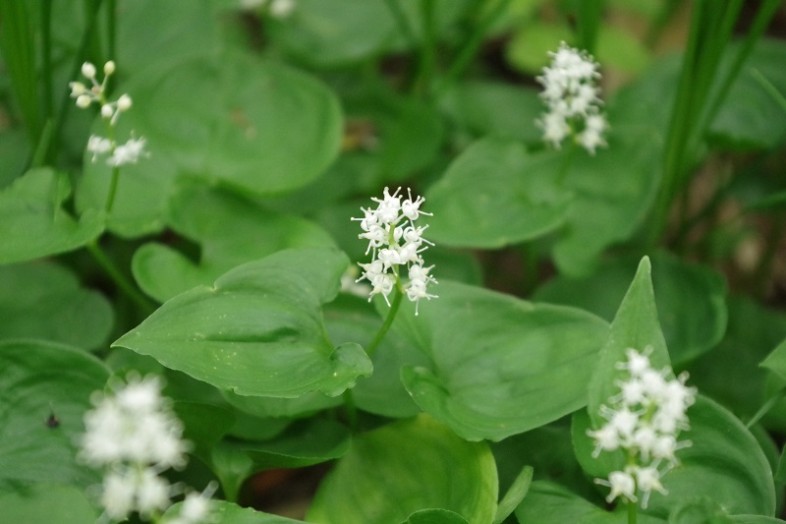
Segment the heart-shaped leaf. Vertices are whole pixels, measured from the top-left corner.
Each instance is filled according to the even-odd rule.
[[[593,364],[607,335],[608,325],[599,318],[577,309],[527,302],[479,288],[441,280],[435,291],[440,297],[420,306],[417,318],[411,306],[402,306],[394,325],[432,360],[428,366],[403,368],[402,380],[415,401],[422,409],[448,425],[462,437],[472,440],[486,439],[497,440],[538,427],[568,414],[586,404],[586,392]]]
[[[352,386],[358,377],[371,374],[371,363],[361,347],[351,343],[335,347],[327,340],[321,317],[320,305],[332,299],[338,291],[340,279],[348,263],[345,255],[335,250],[319,249],[284,250],[261,260],[243,265],[223,275],[211,287],[200,286],[171,299],[138,326],[113,343],[155,358],[165,366],[185,373],[217,387],[243,395],[291,398],[316,391],[335,396]]]

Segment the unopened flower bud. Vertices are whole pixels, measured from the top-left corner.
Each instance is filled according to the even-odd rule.
[[[115,71],[116,67],[114,61],[110,60],[105,63],[103,68],[104,72],[105,75],[108,76],[112,75]]]
[[[132,101],[131,97],[126,94],[123,94],[118,98],[117,103],[118,110],[122,112],[127,111],[132,105]]]
[[[84,108],[82,109],[89,107],[91,103],[91,97],[85,94],[83,94],[78,96],[76,100],[76,105],[80,108]]]
[[[81,71],[84,76],[89,79],[94,79],[96,74],[96,68],[92,63],[88,62],[84,62],[81,68]]]
[[[101,114],[103,118],[107,118],[107,119],[112,117],[114,112],[110,104],[104,104],[101,108]]]

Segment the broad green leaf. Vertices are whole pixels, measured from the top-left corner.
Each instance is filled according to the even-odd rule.
[[[430,239],[451,246],[493,248],[537,238],[555,229],[565,221],[571,201],[571,193],[557,183],[557,176],[560,160],[553,154],[529,154],[522,143],[498,139],[486,139],[476,143],[454,160],[443,177],[431,187],[426,196],[429,211],[435,216],[428,218]]]
[[[261,469],[286,468],[296,468],[308,466],[325,462],[339,458],[347,452],[350,444],[349,438],[350,434],[346,427],[337,422],[326,419],[316,418],[297,422],[290,426],[281,434],[270,441],[250,444],[242,444],[238,447],[252,459],[256,468]]]
[[[786,522],[784,520],[776,518],[757,515],[736,515],[731,517],[730,516],[731,522],[738,524],[776,524]]]
[[[76,460],[79,436],[84,432],[83,413],[91,407],[90,396],[92,392],[103,388],[109,376],[107,368],[97,359],[81,350],[49,342],[28,340],[0,342],[0,464],[0,488],[43,482],[68,484],[84,488],[100,481],[100,475]]]
[[[413,513],[405,520],[399,524],[468,524],[468,521],[460,515],[452,511],[443,509],[423,509]]]
[[[628,74],[638,74],[647,66],[650,60],[650,54],[640,35],[627,28],[610,25],[601,26],[598,35],[596,59],[605,68]]]
[[[786,94],[786,72],[780,65],[786,58],[786,45],[781,41],[770,39],[762,39],[754,49],[741,69],[725,100],[724,104],[711,125],[709,131],[710,137],[724,145],[747,149],[753,148],[770,149],[782,143],[786,132],[786,120],[782,108],[762,84],[762,78],[782,95]],[[731,61],[739,50],[738,45],[729,49],[726,59],[727,63]]]
[[[0,512],[6,522],[23,524],[84,524],[95,522],[98,516],[95,510],[85,497],[84,491],[74,486],[43,484],[38,484],[21,490],[4,492],[0,496]],[[40,480],[49,480],[46,476]]]
[[[61,207],[70,193],[70,184],[67,176],[47,168],[31,169],[0,193],[0,237],[3,241],[0,245],[0,264],[6,264],[39,258],[74,250],[97,238],[103,230],[103,218],[101,214],[91,210],[86,211],[77,221]]]
[[[27,138],[21,129],[8,129],[0,131],[0,189],[4,188],[11,184],[15,178],[21,176],[24,172],[25,166],[31,153],[28,143]]]
[[[541,140],[542,132],[534,123],[546,109],[543,102],[535,90],[503,83],[498,83],[487,81],[469,81],[451,86],[440,99],[443,111],[447,113],[457,126],[477,137],[488,136],[513,139],[525,142],[537,142]]]
[[[727,323],[726,296],[726,286],[723,278],[708,267],[690,264],[664,252],[657,252],[652,257],[652,278],[658,314],[671,358],[675,366],[683,364],[714,348],[724,335]],[[594,274],[580,278],[557,276],[538,289],[533,296],[534,300],[580,307],[611,321],[635,273],[638,259],[626,257],[601,264]]]
[[[572,34],[570,28],[564,24],[543,23],[539,20],[533,20],[533,23],[522,26],[507,43],[505,50],[505,57],[512,66],[520,71],[531,74],[537,73],[550,62],[549,52],[556,51],[562,41],[572,41]]]
[[[782,312],[766,308],[751,300],[732,296],[728,303],[729,321],[725,336],[716,348],[693,362],[688,368],[691,375],[691,382],[701,391],[727,407],[744,420],[753,416],[767,399],[765,384],[769,372],[759,365],[766,359],[767,366],[776,363],[777,356],[767,357],[786,337],[786,317]],[[779,416],[778,427],[785,427],[781,414],[785,405],[781,402],[772,414]],[[764,421],[769,425],[774,422],[771,416]]]
[[[358,436],[352,442],[350,449],[320,486],[308,515],[308,521],[320,524],[341,524],[396,523],[404,521],[415,511],[422,509],[439,508],[453,511],[472,523],[490,523],[494,515],[497,498],[497,476],[493,456],[485,443],[469,443],[459,438],[447,428],[422,415],[414,419],[397,422]]]
[[[229,441],[219,442],[219,443],[212,448],[209,463],[213,472],[219,480],[226,499],[231,501],[237,500],[241,487],[254,471],[253,462],[249,456],[241,449],[237,443]]]
[[[287,248],[302,247],[332,247],[334,243],[327,233],[316,225],[302,218],[271,212],[241,197],[196,183],[181,185],[169,203],[167,223],[175,232],[201,245],[198,265],[170,246],[158,243],[145,244],[134,255],[132,267],[135,278],[145,292],[163,302],[188,289],[213,282],[218,276],[234,267]]]
[[[669,524],[731,524],[734,522],[723,508],[718,500],[703,498],[696,498],[679,505],[671,511],[668,517]]]
[[[766,457],[755,438],[742,423],[724,408],[705,397],[699,396],[695,405],[687,411],[691,429],[680,434],[680,440],[690,440],[691,446],[678,451],[677,456],[681,464],[662,477],[662,482],[669,494],[665,496],[656,492],[650,497],[647,513],[665,517],[673,508],[702,496],[715,500],[723,501],[723,507],[730,514],[756,514],[772,516],[775,510],[775,494],[772,472]],[[605,460],[604,453],[597,459],[592,457],[593,444],[585,431],[589,429],[587,416],[574,416],[574,445],[578,459],[589,476],[604,477],[614,468],[613,462]]]
[[[440,298],[420,305],[418,317],[409,303],[403,305],[394,325],[431,359],[428,366],[404,367],[402,380],[415,401],[422,409],[449,426],[459,435],[470,440],[490,439],[497,440],[541,426],[574,411],[587,403],[586,392],[593,364],[607,335],[608,325],[599,318],[577,309],[527,302],[491,291],[441,280],[434,290]]]
[[[219,500],[216,500],[211,503],[212,510],[211,515],[213,524],[307,524],[301,521],[257,511],[251,508],[241,507],[233,503]],[[165,516],[170,517],[178,514],[183,503],[179,503],[174,505],[166,511]]]
[[[347,258],[339,251],[323,249],[283,250],[258,261],[247,263],[221,276],[213,286],[200,286],[169,300],[142,323],[112,344],[152,356],[167,367],[183,372],[209,384],[241,395],[292,398],[315,391],[334,396],[353,386],[358,377],[371,374],[371,363],[361,347],[351,343],[335,347],[326,339],[320,308],[321,304],[330,301],[337,293],[341,276],[347,264]]]
[[[542,481],[534,481],[531,486],[529,493],[515,512],[518,521],[523,524],[535,523],[542,524],[561,524],[570,523],[593,524],[624,524],[628,523],[626,511],[608,512],[554,483]],[[662,524],[666,521],[640,513],[637,520],[638,524]]]
[[[81,287],[75,275],[68,270],[52,263],[42,261],[33,263],[5,266],[0,266],[0,339],[19,338],[36,338],[60,342],[87,349],[95,349],[105,343],[113,322],[113,311],[107,299],[98,292]],[[89,325],[89,330],[80,328]]]
[[[626,372],[617,367],[618,363],[626,361],[626,349],[632,348],[642,351],[647,351],[653,368],[660,369],[669,366],[670,360],[664,337],[659,324],[651,276],[651,264],[648,257],[644,257],[640,262],[635,275],[617,311],[605,344],[598,357],[590,383],[588,409],[594,425],[599,426],[605,423],[600,414],[600,406],[608,403],[608,399],[618,393],[618,381],[624,378]]]

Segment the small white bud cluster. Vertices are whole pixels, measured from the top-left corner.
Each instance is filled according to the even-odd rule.
[[[160,521],[160,514],[171,505],[171,497],[177,494],[180,489],[158,474],[171,467],[179,468],[185,465],[188,445],[182,438],[182,425],[172,411],[166,399],[161,396],[161,384],[158,379],[150,377],[142,380],[133,377],[126,383],[114,384],[110,394],[96,392],[91,400],[95,407],[84,416],[86,431],[81,441],[80,458],[88,464],[105,470],[101,502],[108,518],[117,521],[125,520],[135,511],[142,519],[151,519],[168,524],[196,524],[205,520],[210,513],[209,500],[212,488],[201,494],[189,492],[177,517]]]
[[[109,101],[106,96],[106,88],[108,79],[117,70],[114,61],[108,61],[103,66],[104,77],[100,84],[96,77],[97,71],[95,66],[89,62],[85,62],[81,68],[81,73],[90,83],[89,87],[81,82],[70,82],[71,97],[76,99],[76,105],[80,108],[88,108],[94,103],[100,107],[100,113],[108,128],[110,137],[115,135],[113,130],[116,125],[121,113],[127,112],[132,106],[132,98],[126,94],[120,95],[116,101]],[[147,154],[144,149],[145,139],[131,137],[125,144],[118,144],[114,139],[95,135],[91,135],[88,141],[87,149],[92,155],[92,161],[95,162],[99,156],[107,155],[107,164],[114,167],[136,163],[139,159]]]
[[[407,190],[407,198],[402,199],[399,187],[392,195],[386,186],[382,199],[372,198],[378,205],[376,209],[361,208],[364,214],[363,218],[351,218],[359,222],[363,232],[358,237],[369,241],[366,253],[372,251],[372,262],[360,265],[364,272],[358,280],[368,280],[372,287],[369,300],[376,294],[382,294],[389,306],[388,296],[396,286],[412,301],[416,303],[416,315],[419,301],[424,298],[429,300],[437,296],[428,293],[428,285],[438,282],[429,274],[433,266],[426,267],[421,253],[434,244],[421,236],[427,226],[418,227],[414,224],[420,215],[431,215],[419,209],[425,200],[422,196],[413,199],[411,191]],[[408,283],[402,287],[400,270],[403,266],[407,268]]]
[[[253,9],[266,8],[272,17],[280,19],[289,17],[296,7],[296,0],[240,0],[241,9]]]
[[[601,414],[608,422],[600,429],[588,431],[588,435],[594,439],[596,444],[593,456],[597,457],[603,451],[625,450],[628,464],[623,471],[613,471],[607,479],[596,479],[597,483],[609,487],[608,503],[619,497],[635,503],[638,499],[637,493],[641,495],[642,507],[646,507],[650,494],[654,491],[667,494],[659,479],[679,463],[675,454],[677,450],[691,445],[690,441],[677,441],[679,431],[690,429],[686,411],[695,402],[696,390],[685,385],[687,373],[675,378],[669,368],[658,371],[652,369],[648,355],[652,348],[647,347],[643,353],[631,348],[626,350],[627,361],[617,365],[628,373],[628,379],[617,383],[621,392],[609,399],[609,405],[601,407]]]
[[[597,80],[600,76],[597,64],[589,54],[570,47],[563,42],[557,51],[550,53],[552,60],[550,66],[544,68],[541,76],[537,77],[537,81],[543,85],[541,96],[548,107],[548,112],[537,122],[544,132],[544,140],[559,148],[563,140],[570,135],[592,155],[597,147],[607,145],[602,135],[608,126],[605,118],[600,111],[601,102]]]

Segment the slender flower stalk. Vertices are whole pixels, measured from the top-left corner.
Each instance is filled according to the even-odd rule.
[[[544,86],[541,95],[549,110],[537,123],[543,130],[543,139],[558,149],[568,136],[594,156],[596,148],[606,145],[604,134],[608,126],[605,116],[600,111],[601,101],[597,81],[601,74],[597,71],[599,66],[589,54],[570,47],[563,42],[557,51],[550,53],[552,60],[551,64],[543,69],[542,75],[536,80]]]
[[[608,479],[596,479],[596,483],[609,487],[608,502],[620,498],[628,504],[646,507],[652,492],[668,494],[661,482],[662,476],[680,464],[675,452],[692,444],[688,441],[678,441],[679,432],[690,429],[686,411],[695,401],[696,389],[686,386],[687,373],[674,378],[670,368],[657,371],[652,368],[648,357],[651,347],[641,352],[630,347],[626,352],[627,360],[619,364],[619,368],[627,373],[626,380],[618,382],[619,393],[610,398],[607,405],[602,406],[601,414],[608,422],[600,428],[588,431],[588,435],[596,441],[593,456],[597,457],[602,452],[624,451],[627,465],[621,470],[610,472]]]
[[[89,465],[105,470],[100,502],[104,509],[104,521],[124,521],[135,513],[142,519],[163,524],[196,524],[206,521],[210,513],[210,497],[214,489],[211,485],[202,493],[188,493],[176,516],[163,519],[162,514],[171,504],[171,498],[183,492],[180,486],[171,484],[161,473],[170,468],[182,468],[185,464],[189,444],[182,439],[183,426],[174,414],[168,401],[161,396],[161,381],[152,377],[141,379],[132,376],[127,383],[120,382],[112,384],[110,393],[95,393],[92,399],[94,408],[85,414],[86,431],[81,440],[80,459]]]

